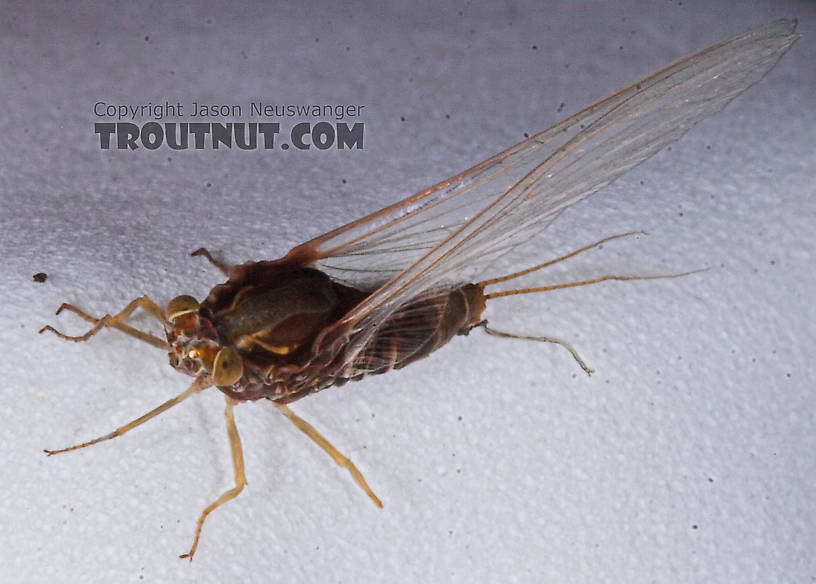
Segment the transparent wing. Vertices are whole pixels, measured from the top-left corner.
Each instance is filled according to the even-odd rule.
[[[352,357],[346,360],[349,376],[363,374],[381,373],[393,368],[401,367],[417,358],[421,358],[427,355],[427,349],[423,348],[436,331],[441,315],[447,302],[448,293],[437,295],[427,293],[415,299],[407,306],[403,305],[379,328],[376,335],[358,352],[351,353]]]
[[[592,120],[611,107],[610,101],[620,99],[617,95],[594,105],[555,126],[524,141],[463,172],[419,193],[294,248],[289,256],[306,257],[336,280],[360,289],[373,290],[397,275],[463,226],[466,222],[554,152]]]
[[[616,92],[550,128],[441,183],[294,248],[289,256],[305,257],[336,280],[367,291],[378,288],[430,253],[443,242],[462,243],[466,224],[468,233],[483,229],[476,241],[502,240],[489,250],[470,245],[457,251],[459,261],[455,271],[452,265],[435,275],[452,283],[465,283],[497,257],[536,232],[543,230],[564,208],[588,196],[678,138],[700,120],[724,107],[729,101],[760,79],[796,40],[794,20],[780,20],[743,32],[688,56]]]
[[[741,33],[688,56],[607,97],[557,125],[429,189],[293,249],[290,255],[307,254],[314,264],[337,279],[374,292],[333,327],[354,345],[346,349],[359,352],[379,325],[400,306],[427,290],[457,287],[504,252],[543,229],[567,207],[594,193],[684,134],[699,121],[716,112],[766,74],[797,39],[794,20],[779,20]]]

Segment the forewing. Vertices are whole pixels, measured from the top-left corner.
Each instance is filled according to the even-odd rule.
[[[594,193],[681,136],[702,119],[718,111],[740,93],[761,79],[796,40],[794,20],[780,20],[749,30],[686,57],[617,92],[551,128],[438,185],[296,248],[292,253],[309,249],[316,265],[341,281],[381,286],[335,325],[359,352],[392,312],[424,291],[456,287],[494,259],[547,226],[565,208]]]
[[[633,84],[588,107],[560,123],[521,142],[465,171],[407,198],[304,243],[291,250],[288,256],[305,258],[336,280],[360,289],[372,290],[389,281],[463,227],[468,221],[532,170],[550,157],[590,124],[636,93],[639,89]]]
[[[682,135],[703,118],[721,109],[732,99],[761,78],[796,40],[794,20],[780,20],[740,33],[678,61],[618,91],[544,131],[441,183],[294,248],[290,253],[306,256],[318,267],[337,280],[360,289],[373,290],[398,277],[409,267],[416,271],[420,259],[427,265],[468,240],[469,244],[457,250],[444,272],[436,270],[435,279],[446,279],[450,284],[464,283],[505,251],[544,228],[566,207],[593,193]],[[472,239],[474,231],[481,231],[481,235]],[[497,246],[484,246],[495,239]],[[433,285],[429,279],[420,288]]]

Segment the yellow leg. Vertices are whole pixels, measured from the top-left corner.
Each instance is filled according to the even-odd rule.
[[[188,552],[179,556],[181,558],[189,558],[191,562],[197,547],[204,522],[208,515],[217,508],[236,497],[243,489],[246,484],[242,448],[233,413],[233,407],[237,402],[225,395],[226,405],[224,414],[233,463],[235,486],[231,489],[225,492],[203,510],[197,522],[193,544]]]
[[[166,317],[163,309],[146,296],[132,300],[121,312],[112,316],[108,314],[100,318],[92,317],[73,305],[65,303],[58,308],[55,314],[60,314],[64,309],[76,314],[85,320],[95,325],[84,334],[79,336],[73,336],[65,335],[49,325],[45,326],[38,331],[41,333],[47,330],[52,332],[60,338],[76,342],[86,341],[104,327],[111,327],[142,341],[162,349],[166,350],[170,347],[164,340],[134,328],[122,322],[129,317],[137,308],[141,308],[162,323],[166,324]]]
[[[335,463],[348,470],[354,480],[377,506],[381,508],[384,507],[382,503],[369,487],[362,474],[350,460],[339,452],[333,445],[317,431],[314,427],[291,411],[286,405],[275,403],[276,408],[285,416],[300,430],[331,456]]]
[[[202,247],[192,252],[190,256],[202,256],[207,259],[210,263],[226,275],[230,275],[229,274],[230,267],[218,260],[214,258],[211,254],[207,249]]]
[[[76,445],[56,450],[51,450],[45,449],[44,452],[49,456],[60,453],[76,450],[110,439],[120,436],[158,415],[198,392],[210,385],[198,378],[188,387],[188,389],[140,417],[116,429],[110,433],[92,440]]]

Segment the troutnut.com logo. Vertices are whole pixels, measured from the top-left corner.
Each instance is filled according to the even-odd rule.
[[[363,149],[364,122],[358,120],[365,105],[272,104],[259,101],[246,104],[205,104],[195,101],[189,103],[173,102],[138,104],[116,104],[99,101],[93,105],[93,115],[102,120],[94,123],[94,131],[98,138],[101,149],[136,150],[141,148],[153,150],[165,147],[175,150],[198,149],[214,149],[265,150],[294,148],[300,150]],[[240,121],[245,114],[251,119],[264,121]],[[293,121],[299,118],[315,118],[315,121]]]

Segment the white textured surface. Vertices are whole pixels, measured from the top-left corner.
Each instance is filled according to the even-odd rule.
[[[680,3],[506,3],[493,9],[463,2],[448,9],[351,4],[317,9],[192,7],[161,13],[153,7],[3,7],[0,73],[0,215],[0,339],[3,355],[0,528],[0,582],[449,582],[810,582],[816,575],[813,492],[816,479],[816,409],[813,366],[816,222],[815,177],[816,13],[813,3],[767,2],[740,4],[684,1]],[[294,406],[358,464],[386,506],[377,511],[343,472],[263,402],[237,409],[250,485],[238,499],[210,516],[193,565],[175,558],[187,549],[199,510],[232,483],[220,394],[208,391],[124,437],[80,452],[47,459],[41,452],[103,434],[182,390],[186,383],[156,350],[110,331],[77,346],[35,333],[43,323],[81,332],[81,321],[52,311],[65,300],[94,313],[112,312],[144,292],[163,302],[182,292],[202,297],[220,277],[188,252],[204,244],[233,261],[277,257],[290,246],[435,182],[517,141],[656,67],[741,29],[781,16],[799,16],[802,39],[764,81],[670,149],[570,212],[503,266],[521,267],[612,233],[645,228],[650,237],[615,242],[538,277],[552,283],[608,272],[651,273],[714,266],[707,272],[677,280],[607,285],[491,303],[488,315],[496,328],[568,338],[598,373],[587,379],[562,349],[472,334],[406,370],[325,392]],[[171,99],[237,103],[259,98],[278,103],[365,103],[366,149],[358,152],[101,152],[93,139],[91,107],[98,100],[133,103]],[[30,280],[40,270],[50,274],[44,285]]]

